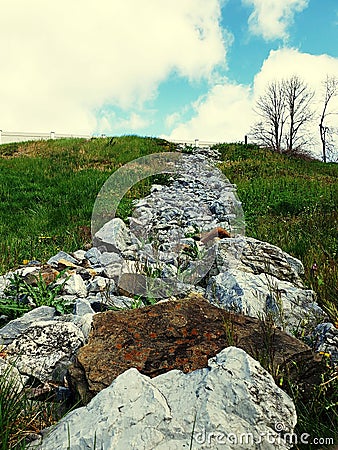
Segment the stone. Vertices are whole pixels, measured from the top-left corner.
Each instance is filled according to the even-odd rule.
[[[75,265],[79,264],[78,263],[77,259],[74,258],[66,252],[60,251],[59,253],[52,257],[46,263],[54,268],[57,268],[58,266],[59,261],[62,259],[67,261]]]
[[[18,318],[11,321],[0,329],[0,345],[7,345],[11,343],[14,339],[18,338],[21,334],[25,333],[28,328],[33,324],[38,321],[44,320],[45,321],[52,320],[55,316],[56,311],[54,307],[42,306],[26,313],[21,317]]]
[[[103,225],[101,229],[95,233],[93,240],[94,246],[101,248],[105,248],[106,251],[120,253],[126,249],[130,240],[128,233],[128,229],[124,222],[119,218],[115,218]]]
[[[95,266],[100,265],[100,261],[99,261],[101,254],[101,252],[95,247],[93,247],[87,251],[84,256],[89,261],[92,266]]]
[[[74,323],[50,320],[35,322],[11,343],[6,349],[8,360],[14,364],[22,374],[33,376],[42,382],[53,381],[62,383],[68,367],[74,358],[77,351],[84,343],[84,337],[82,332]]]
[[[250,237],[240,236],[223,240],[218,242],[217,258],[216,263],[220,272],[228,269],[228,268],[240,270],[257,274],[266,273],[271,275],[281,280],[291,282],[300,287],[304,287],[300,277],[304,272],[303,265],[299,260],[284,252],[279,248],[271,244]]]
[[[277,278],[264,274],[257,275],[250,273],[233,271],[229,270],[211,278],[208,283],[206,294],[210,302],[226,309],[247,315],[262,318],[268,314],[272,316],[276,324],[284,330],[291,334],[295,333],[299,333],[302,329],[306,330],[325,316],[323,312],[315,302],[314,292],[306,289],[301,289],[287,282],[278,280]]]
[[[94,311],[91,307],[90,302],[86,299],[77,299],[74,306],[74,313],[75,315],[82,316],[89,313],[94,315]]]
[[[310,337],[308,339],[314,344],[316,352],[320,352],[328,355],[335,364],[338,364],[338,328],[336,328],[334,324],[330,323],[322,323],[317,326]]]
[[[105,291],[112,288],[111,284],[115,282],[106,278],[100,276],[96,276],[93,280],[88,283],[87,287],[87,291],[90,293],[95,293]]]
[[[85,258],[86,251],[81,249],[80,249],[76,251],[72,254],[75,259],[81,263]]]
[[[292,445],[287,439],[282,439],[285,434],[292,434],[297,420],[295,408],[287,394],[277,387],[272,378],[257,362],[243,351],[233,346],[221,351],[207,362],[207,367],[187,374],[176,369],[151,379],[132,368],[119,375],[110,386],[103,390],[85,407],[79,408],[65,416],[43,439],[40,450],[66,449],[79,450],[96,447],[118,450],[133,448],[140,450],[156,449],[160,450],[190,448],[203,448],[243,450],[251,449],[278,450],[290,449]],[[245,435],[249,441],[245,440],[241,441]],[[258,443],[260,436],[263,443]],[[283,429],[278,428],[282,422]]]
[[[109,386],[116,377],[129,368],[134,367],[147,376],[153,377],[173,369],[178,369],[187,372],[206,367],[208,359],[214,356],[225,347],[235,345],[246,351],[254,357],[266,357],[268,353],[274,355],[273,363],[275,367],[280,366],[281,375],[286,359],[291,364],[294,356],[299,353],[309,353],[315,372],[320,373],[320,369],[309,347],[273,326],[271,333],[272,338],[267,349],[265,324],[257,319],[229,313],[212,305],[199,295],[193,295],[182,300],[160,302],[154,305],[132,310],[110,311],[96,314],[93,318],[93,325],[88,344],[80,349],[74,363],[69,369],[71,383],[80,395],[85,403],[101,390]],[[305,384],[308,376],[300,371]]]
[[[300,261],[287,254],[277,247],[267,243],[251,238],[240,236],[219,241],[216,256],[216,275],[210,277],[207,284],[206,296],[211,302],[221,307],[255,317],[262,317],[267,314],[273,315],[276,324],[290,333],[301,333],[303,329],[305,333],[316,323],[325,318],[325,314],[316,303],[316,296],[314,292],[305,288],[300,277],[303,271],[303,267]]]
[[[68,280],[64,283],[63,289],[63,293],[67,295],[75,295],[79,297],[86,297],[87,295],[87,289],[85,284],[82,278],[79,274],[72,274]],[[62,280],[60,280],[60,284],[61,283],[65,282]]]
[[[114,263],[118,263],[122,264],[123,263],[123,259],[118,255],[115,253],[109,252],[105,252],[101,254],[99,258],[99,264],[104,267],[109,266],[109,265]]]

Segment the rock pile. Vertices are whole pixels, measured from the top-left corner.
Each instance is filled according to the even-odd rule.
[[[71,429],[72,449],[81,449],[91,444],[94,434],[104,448],[189,448],[195,430],[221,430],[225,436],[233,432],[248,432],[258,437],[261,433],[276,433],[272,422],[282,419],[286,429],[292,431],[295,423],[295,413],[291,401],[273,382],[270,376],[246,352],[259,359],[257,348],[264,349],[264,334],[259,324],[273,322],[274,365],[285,366],[302,354],[312,367],[317,367],[309,347],[293,338],[292,334],[307,334],[317,341],[317,351],[328,351],[337,359],[337,328],[325,322],[325,315],[316,303],[314,292],[305,288],[301,279],[303,264],[273,245],[244,236],[244,217],[236,189],[216,167],[217,154],[209,149],[196,149],[191,155],[184,154],[175,162],[176,169],[169,185],[154,185],[149,196],[137,202],[128,226],[119,218],[111,219],[95,232],[92,248],[68,254],[62,251],[50,258],[45,266],[36,261],[0,277],[0,295],[32,306],[39,306],[39,298],[13,290],[13,278],[34,289],[43,283],[50,295],[48,306],[41,306],[8,323],[0,329],[0,345],[6,364],[15,364],[24,384],[29,380],[51,390],[65,390],[70,382],[86,403],[96,394],[87,406],[72,413],[44,441],[41,448],[67,448],[67,430]],[[189,409],[184,415],[181,400],[190,398]],[[270,448],[290,448],[286,442]],[[91,427],[94,415],[98,425]],[[243,349],[228,348],[231,344]]]

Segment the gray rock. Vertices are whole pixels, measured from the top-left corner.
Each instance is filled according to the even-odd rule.
[[[87,287],[87,291],[90,293],[95,293],[105,291],[108,289],[106,288],[111,288],[111,283],[114,283],[114,281],[108,279],[100,276],[96,276],[93,280],[88,283]]]
[[[114,263],[118,263],[122,264],[123,263],[123,259],[118,255],[115,253],[109,252],[105,252],[101,254],[99,258],[99,264],[104,267]]]
[[[8,360],[15,365],[22,374],[31,375],[35,377],[42,382],[50,381],[63,382],[63,378],[77,351],[84,343],[84,337],[82,332],[74,323],[58,321],[40,321],[33,324],[21,335],[12,342],[7,348]]]
[[[77,299],[75,304],[74,307],[74,314],[80,316],[82,316],[89,313],[94,315],[94,311],[91,307],[90,302],[86,299]]]
[[[85,258],[86,251],[81,249],[79,250],[78,250],[72,253],[74,257],[77,261],[82,262]]]
[[[265,273],[256,274],[229,268],[227,271],[210,278],[207,286],[206,295],[210,302],[220,307],[250,316],[259,318],[263,318],[268,314],[272,315],[275,323],[287,332],[292,334],[297,330],[304,329],[306,330],[319,320],[325,317],[324,313],[315,302],[315,294],[313,291],[298,287],[289,282],[281,280]]]
[[[217,266],[220,272],[223,272],[232,269],[259,274],[264,273],[272,275],[281,280],[288,281],[300,287],[304,287],[300,276],[304,271],[302,263],[300,261],[284,252],[279,248],[268,243],[260,241],[249,237],[239,236],[235,238],[222,239],[218,242],[217,259]]]
[[[101,252],[95,247],[90,248],[85,254],[85,258],[89,261],[92,266],[100,265],[99,258],[100,260]]]
[[[51,265],[53,267],[57,267],[60,260],[63,259],[71,263],[76,265],[78,264],[78,260],[74,258],[66,252],[61,251],[47,261],[47,264]]]
[[[107,265],[109,266],[104,267],[103,274],[106,277],[112,280],[114,280],[114,282],[117,282],[122,272],[122,264],[118,263],[114,263],[112,264]]]
[[[119,253],[126,249],[130,240],[127,227],[123,221],[119,218],[115,218],[105,224],[95,235],[93,241],[94,245],[101,248],[105,247],[107,251]]]
[[[315,352],[322,352],[327,354],[331,356],[332,361],[336,364],[338,364],[338,329],[331,323],[322,323],[317,326],[314,331],[311,337],[311,340],[315,347]]]
[[[0,329],[0,345],[7,345],[11,343],[15,339],[25,332],[31,325],[38,321],[45,320],[52,320],[55,316],[55,307],[41,306],[30,311],[26,313],[21,317],[11,321]]]
[[[292,433],[296,422],[295,408],[290,398],[276,386],[272,378],[259,364],[242,350],[234,347],[229,347],[210,360],[208,368],[194,371],[188,374],[175,370],[151,379],[133,368],[128,370],[116,378],[110,387],[103,390],[85,407],[79,408],[62,419],[51,432],[44,437],[42,444],[38,448],[42,450],[66,449],[79,450],[93,447],[95,441],[96,447],[118,450],[132,449],[145,450],[151,449],[168,450],[196,448],[231,449],[236,450],[259,449],[270,450],[275,449],[286,450],[292,446],[283,440],[284,433]],[[251,440],[241,441],[241,435]]]
[[[67,295],[75,295],[78,297],[86,297],[87,295],[87,289],[85,284],[82,278],[79,274],[74,274],[70,276],[70,277],[65,283],[63,287],[63,293]],[[60,279],[60,284],[64,281]]]

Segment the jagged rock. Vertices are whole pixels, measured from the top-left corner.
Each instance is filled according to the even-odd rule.
[[[107,290],[107,287],[110,291],[114,286],[114,281],[100,276],[96,276],[93,280],[88,283],[87,287],[87,291],[90,293],[94,293],[101,292]]]
[[[75,363],[69,369],[72,383],[85,403],[94,395],[107,386],[120,374],[131,367],[135,367],[146,375],[153,377],[173,369],[178,369],[188,372],[205,367],[208,359],[229,345],[235,345],[243,349],[256,358],[267,358],[270,354],[274,355],[272,364],[276,367],[280,365],[280,372],[283,373],[283,365],[287,359],[292,365],[292,359],[297,353],[312,352],[305,344],[274,327],[271,331],[271,342],[266,342],[266,324],[257,319],[229,313],[212,305],[200,296],[192,296],[186,299],[177,301],[164,301],[151,306],[138,309],[118,311],[109,311],[97,314],[93,318],[93,327],[87,345],[79,350]],[[313,361],[314,370],[321,371],[317,363]],[[303,373],[303,383],[307,381],[307,375]]]
[[[119,218],[115,218],[105,224],[100,230],[95,233],[93,240],[93,244],[100,249],[103,248],[107,251],[119,253],[123,251],[127,248],[130,238],[128,233],[128,229],[123,221]]]
[[[289,333],[301,332],[299,330],[306,330],[325,317],[324,313],[315,301],[316,297],[314,292],[305,288],[299,275],[304,271],[301,262],[287,254],[277,247],[254,239],[241,236],[224,240],[218,242],[218,249],[216,259],[218,274],[209,278],[206,292],[207,298],[213,303],[221,307],[255,317],[262,317],[267,314],[272,315],[276,324]]]
[[[31,325],[38,321],[47,321],[53,319],[56,311],[54,307],[42,306],[26,313],[21,317],[11,321],[0,329],[0,345],[7,345],[11,343],[15,339],[25,332]]]
[[[132,368],[117,377],[110,386],[102,391],[86,406],[73,411],[60,421],[52,431],[43,440],[40,450],[68,449],[79,450],[96,447],[118,450],[132,449],[145,450],[151,449],[170,450],[195,447],[202,448],[245,450],[249,449],[280,450],[289,449],[292,444],[282,438],[285,433],[292,434],[296,423],[296,415],[295,408],[290,398],[276,386],[271,376],[253,359],[239,348],[229,347],[207,362],[207,368],[188,374],[175,370],[151,379]],[[252,437],[249,448],[246,440],[240,443],[241,435]],[[238,442],[231,441],[230,437],[237,437]],[[257,443],[260,436],[263,436],[262,443]],[[282,422],[283,426],[282,432],[279,427]]]
[[[22,374],[31,375],[42,381],[52,381],[62,382],[68,366],[69,366],[77,351],[84,344],[84,338],[83,334],[75,324],[70,322],[52,321],[48,320],[35,322],[11,343],[6,349],[9,359],[18,369]]]
[[[85,258],[86,251],[81,249],[79,250],[78,250],[74,252],[73,253],[74,258],[75,258],[81,263]]]
[[[80,316],[82,316],[89,313],[90,314],[94,314],[94,310],[92,309],[89,301],[87,300],[89,299],[77,299],[75,304],[74,307],[74,314]]]
[[[65,252],[61,251],[59,253],[50,258],[47,262],[47,264],[48,264],[54,268],[57,268],[58,266],[59,261],[63,259],[64,260],[75,265],[79,264],[78,263],[78,261],[70,255]]]
[[[81,276],[80,275],[75,273],[71,275],[69,279],[64,283],[63,289],[63,293],[67,295],[75,295],[79,297],[86,297],[87,295],[87,289],[85,284]],[[63,280],[60,280],[60,283],[63,283]]]
[[[316,352],[322,352],[329,355],[334,363],[338,364],[338,329],[331,323],[322,323],[317,326],[313,332],[310,338],[315,347]]]
[[[99,261],[100,255],[101,257],[101,252],[95,247],[90,248],[85,254],[85,258],[89,261],[92,266],[96,266],[100,264]]]
[[[271,275],[280,280],[292,283],[299,287],[304,287],[300,276],[305,272],[301,261],[284,252],[279,248],[271,244],[250,237],[242,236],[236,237],[218,241],[216,263],[220,272],[226,271],[232,269],[258,274],[265,273]]]

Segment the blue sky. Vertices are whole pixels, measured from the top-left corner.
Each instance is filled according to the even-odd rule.
[[[0,20],[0,39],[2,51],[2,62],[0,68],[0,129],[7,131],[26,131],[120,135],[134,133],[141,135],[160,136],[181,140],[197,138],[210,141],[241,141],[254,121],[253,106],[269,81],[297,74],[316,92],[316,107],[320,108],[321,96],[321,84],[327,74],[338,76],[338,0],[174,0],[60,0],[56,3],[49,0],[13,0],[2,5]]]

